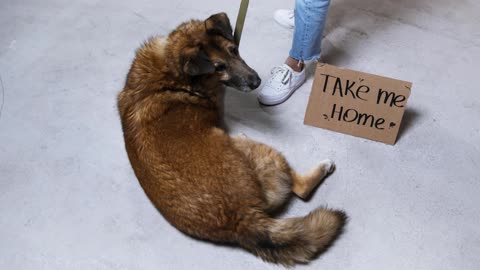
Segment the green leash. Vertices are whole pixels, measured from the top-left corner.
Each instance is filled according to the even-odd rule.
[[[239,46],[242,33],[244,25],[246,15],[249,3],[249,0],[242,0],[240,6],[238,14],[234,32],[234,40],[238,47]]]

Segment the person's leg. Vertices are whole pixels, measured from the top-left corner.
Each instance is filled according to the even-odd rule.
[[[295,27],[292,45],[289,55],[282,66],[275,67],[272,71],[272,76],[263,87],[258,96],[258,100],[265,105],[276,105],[281,103],[288,99],[293,93],[297,89],[305,82],[305,78],[304,61],[316,59],[320,56],[321,42],[327,16],[330,0],[296,0],[295,5]]]
[[[321,47],[321,42],[330,4],[330,0],[296,0],[295,5],[295,27],[291,50],[290,51],[286,63],[293,68],[291,65],[300,62],[317,59],[320,55]]]

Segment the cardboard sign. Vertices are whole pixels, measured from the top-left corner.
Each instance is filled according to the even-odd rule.
[[[304,122],[306,124],[369,139],[390,144],[395,144],[397,136],[407,101],[411,91],[412,83],[360,72],[351,70],[338,68],[327,64],[319,63],[317,67]]]

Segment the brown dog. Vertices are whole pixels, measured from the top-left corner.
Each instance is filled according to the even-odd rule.
[[[271,213],[285,203],[292,192],[303,198],[335,167],[329,160],[323,162],[307,176],[301,176],[295,173],[281,154],[267,146],[242,137],[232,138],[219,127],[218,94],[225,84],[243,90],[258,88],[261,79],[241,58],[233,41],[230,23],[225,13],[210,16],[206,21],[193,20],[182,24],[166,38],[157,37],[149,40],[137,51],[124,88],[118,98],[118,105],[123,127],[125,143],[129,158],[136,175],[149,198],[168,221],[181,231],[197,238],[218,242],[238,244],[265,260],[288,265],[308,261],[328,246],[339,233],[346,219],[343,212],[319,208],[302,218],[273,219]]]

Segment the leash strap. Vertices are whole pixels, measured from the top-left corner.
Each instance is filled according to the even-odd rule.
[[[249,0],[242,0],[240,6],[239,10],[235,27],[234,36],[234,40],[238,47],[239,46],[242,33],[244,25],[246,15],[249,3]]]

